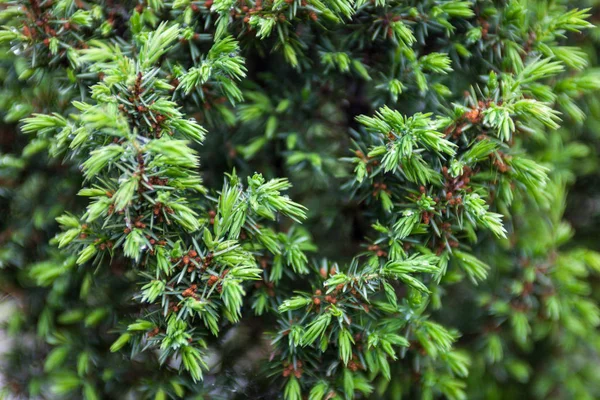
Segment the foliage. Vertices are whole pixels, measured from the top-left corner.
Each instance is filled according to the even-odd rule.
[[[133,2],[13,0],[0,3],[1,90],[0,191],[0,283],[7,303],[18,310],[7,319],[4,331],[15,345],[1,358],[6,394],[30,398],[281,398],[285,399],[432,398],[599,398],[596,374],[600,353],[597,243],[586,243],[564,216],[570,200],[594,195],[582,182],[596,177],[599,73],[595,68],[598,33],[595,5],[554,2],[298,0],[189,0]]]

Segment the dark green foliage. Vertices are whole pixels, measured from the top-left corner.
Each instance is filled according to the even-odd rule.
[[[131,2],[60,0],[0,2],[0,111],[4,121],[0,133],[0,288],[11,311],[4,324],[11,348],[2,353],[3,395],[50,399],[151,398],[273,398],[318,400],[363,398],[474,399],[590,399],[599,398],[600,320],[598,281],[600,261],[597,244],[581,235],[597,233],[593,209],[580,207],[592,223],[576,215],[577,204],[594,202],[597,165],[600,75],[595,68],[598,33],[596,3],[502,1],[190,0]]]

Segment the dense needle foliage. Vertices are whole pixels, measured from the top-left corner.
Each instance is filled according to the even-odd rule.
[[[599,233],[597,152],[600,147],[600,70],[596,70],[600,5],[565,1],[347,0],[183,0],[165,1],[3,0],[0,4],[0,229],[0,289],[7,314],[2,331],[11,344],[1,355],[2,397],[53,399],[165,399],[169,398],[322,400],[363,398],[410,399],[591,399],[600,398],[600,248],[593,237]]]

